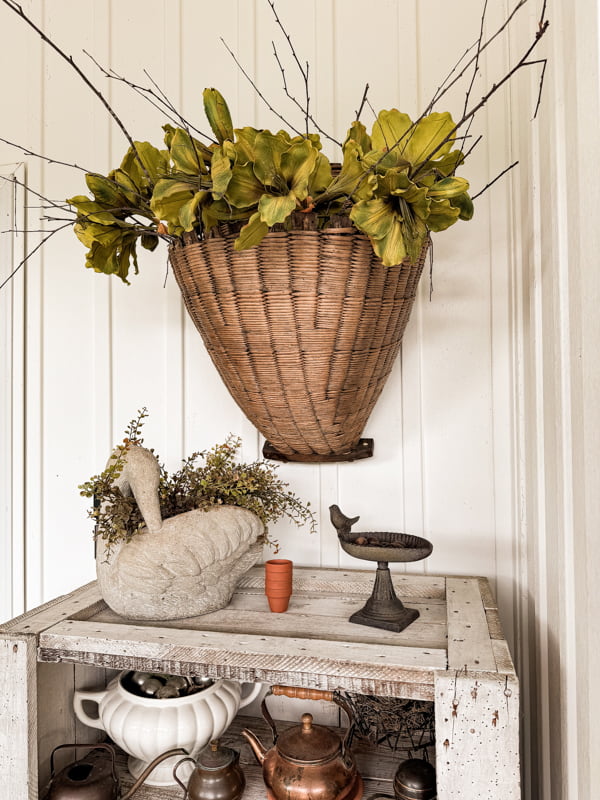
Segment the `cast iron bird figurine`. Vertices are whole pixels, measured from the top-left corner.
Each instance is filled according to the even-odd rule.
[[[351,535],[351,527],[360,519],[360,515],[353,518],[346,517],[337,505],[330,505],[330,518],[333,525],[337,530],[339,538],[345,541],[351,541],[356,537]]]

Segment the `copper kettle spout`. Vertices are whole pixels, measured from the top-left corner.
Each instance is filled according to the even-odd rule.
[[[255,734],[247,729],[242,729],[241,734],[248,742],[260,764],[264,764],[265,757],[268,751],[262,744]]]

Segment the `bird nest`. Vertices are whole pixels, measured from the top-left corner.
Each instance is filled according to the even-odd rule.
[[[337,693],[353,713],[353,732],[378,745],[384,744],[393,750],[406,752],[409,759],[417,755],[428,760],[428,748],[435,746],[435,726],[434,703],[430,701],[413,700],[390,697],[383,697],[347,692]]]

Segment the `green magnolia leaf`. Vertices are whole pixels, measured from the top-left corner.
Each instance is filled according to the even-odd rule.
[[[248,223],[241,229],[239,237],[234,241],[234,249],[237,251],[248,249],[255,246],[260,243],[264,237],[268,232],[269,228],[267,224],[260,219],[260,213],[256,211],[250,218]]]
[[[282,132],[276,135],[266,130],[258,133],[254,141],[255,156],[253,166],[255,175],[263,185],[282,192],[288,189],[287,183],[281,174],[281,156],[290,146],[289,138],[284,137]]]
[[[344,159],[340,173],[335,177],[323,194],[319,195],[315,199],[316,204],[326,205],[339,196],[351,196],[354,201],[369,200],[373,195],[373,190],[376,183],[376,176],[366,174],[366,168],[364,163],[361,159],[361,152],[359,146],[354,141],[347,141],[344,147]]]
[[[467,221],[473,218],[474,212],[474,206],[471,198],[466,191],[464,193],[450,199],[450,205],[459,209],[459,219]]]
[[[95,241],[86,255],[86,267],[100,273],[117,275],[126,283],[130,283],[127,279],[130,264],[133,263],[136,275],[139,272],[136,253],[136,235],[129,234],[113,246],[104,246]]]
[[[453,142],[453,137],[443,144],[444,139],[451,134],[455,126],[451,116],[448,112],[439,113],[435,112],[425,117],[413,124],[408,115],[393,109],[389,111],[384,110],[380,112],[373,127],[372,136],[373,149],[382,152],[391,151],[384,164],[389,167],[393,165],[393,157],[407,160],[414,166],[433,158],[441,158],[450,152]]]
[[[210,159],[211,152],[197,140],[195,140],[186,130],[179,128],[172,130],[169,140],[168,148],[174,165],[177,170],[192,175],[207,174],[207,168],[205,162],[206,158]]]
[[[455,223],[458,218],[460,213],[460,209],[452,206],[449,200],[438,200],[432,199],[430,209],[430,213],[427,219],[427,225],[430,230],[434,232],[443,231]]]
[[[179,213],[179,221],[185,232],[192,231],[197,226],[198,222],[197,210],[200,203],[207,197],[208,193],[205,191],[197,191],[189,201],[181,206]]]
[[[245,127],[241,129],[235,129],[235,147],[237,155],[237,164],[242,165],[255,160],[255,151],[254,146],[256,137],[260,131],[251,127]]]
[[[159,237],[153,234],[142,234],[141,239],[141,244],[143,248],[151,252],[155,250],[159,243]]]
[[[181,207],[190,201],[194,194],[188,183],[178,181],[168,178],[164,178],[158,181],[154,189],[151,205],[152,210],[158,219],[167,221],[170,226],[180,226],[180,218],[179,216]]]
[[[119,190],[126,198],[130,206],[140,209],[146,209],[146,203],[150,198],[149,193],[142,194],[138,187],[127,173],[121,169],[117,169],[110,172],[108,177],[115,182]]]
[[[234,136],[232,121],[228,107],[225,100],[218,90],[211,88],[206,88],[203,93],[204,107],[205,112],[210,125],[217,140],[221,144],[226,140],[233,140]]]
[[[406,147],[406,143],[413,130],[413,123],[409,116],[395,109],[388,110],[382,110],[378,115],[372,129],[371,140],[373,150],[384,152],[389,150],[394,147],[398,155]]]
[[[361,201],[354,206],[350,215],[355,225],[369,237],[375,252],[381,259],[384,266],[393,266],[402,262],[407,254],[404,242],[401,220],[390,204],[382,199],[377,198],[367,201]]]
[[[256,205],[261,197],[265,192],[265,187],[257,178],[254,172],[252,164],[246,162],[246,164],[234,166],[231,172],[231,178],[228,185],[227,192],[227,199],[232,206],[239,209],[244,209]]]
[[[439,113],[435,112],[417,122],[414,129],[400,148],[402,155],[414,165],[417,165],[432,158],[437,159],[444,157],[451,151],[454,141],[453,137],[442,145],[445,138],[451,134],[455,127],[452,117],[448,112]]]
[[[75,223],[74,227],[74,231],[77,237],[86,247],[90,247],[96,242],[105,246],[115,245],[125,235],[123,229],[112,226],[107,226],[95,223],[87,224]]]
[[[367,154],[372,148],[372,143],[371,138],[367,133],[366,129],[362,122],[358,121],[354,121],[350,127],[347,133],[346,139],[343,145],[343,150],[345,153],[346,146],[350,144],[351,142],[358,146],[363,155]]]
[[[429,196],[438,199],[448,199],[459,196],[467,191],[469,187],[469,183],[465,179],[458,177],[447,177],[435,183],[429,190]]]
[[[350,214],[350,218],[357,227],[373,240],[377,240],[386,237],[389,233],[394,221],[394,217],[393,210],[390,204],[381,198],[375,198],[373,199],[359,202],[354,205]]]
[[[80,218],[77,222],[85,223],[95,222],[104,225],[113,225],[121,227],[128,227],[129,223],[120,218],[116,217],[111,210],[107,210],[103,205],[85,196],[77,196],[66,201],[75,207]]]
[[[289,149],[281,154],[281,173],[288,186],[297,199],[301,201],[307,197],[309,181],[315,167],[319,153],[308,139],[304,139],[291,145]]]
[[[308,194],[313,198],[327,189],[333,180],[332,176],[331,165],[328,158],[319,152],[317,158],[315,167],[309,179],[308,188]]]
[[[169,151],[160,151],[148,142],[134,142],[137,153],[130,146],[119,168],[125,172],[138,187],[143,188],[156,183],[158,179],[168,174],[169,168]]]
[[[223,151],[223,147],[216,147],[213,152],[211,166],[212,192],[214,199],[221,199],[227,190],[230,181],[232,176],[231,164],[231,160]]]
[[[297,206],[296,197],[292,191],[289,194],[284,196],[264,195],[260,198],[258,206],[258,211],[260,218],[269,228],[275,224],[284,222],[287,218]]]
[[[202,222],[205,229],[209,230],[213,227],[220,221],[230,222],[248,219],[251,213],[246,209],[235,209],[224,200],[207,200],[200,205],[201,206]]]
[[[422,181],[421,177],[431,173],[432,177],[432,183],[440,175],[446,177],[452,175],[458,167],[464,163],[464,154],[458,149],[450,152],[439,158],[437,153],[433,160],[426,161],[418,172],[413,176],[415,180]]]
[[[86,184],[94,196],[95,200],[104,205],[116,208],[121,208],[127,206],[128,204],[126,199],[116,183],[108,178],[98,174],[88,174],[85,175]]]

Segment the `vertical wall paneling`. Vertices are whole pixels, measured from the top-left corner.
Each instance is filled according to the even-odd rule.
[[[25,538],[24,534],[25,508],[25,432],[24,409],[25,379],[25,313],[24,270],[22,269],[0,293],[0,405],[2,409],[0,433],[0,577],[0,615],[3,619],[22,613],[25,599]],[[25,249],[24,217],[25,209],[24,191],[12,178],[24,183],[25,175],[24,164],[0,165],[0,230],[6,233],[0,237],[0,283],[4,282],[24,257]]]
[[[360,527],[405,530],[433,540],[433,557],[414,568],[448,574],[485,574],[495,582],[502,619],[518,661],[524,698],[525,797],[576,800],[591,797],[595,768],[584,753],[586,740],[598,745],[592,717],[595,669],[586,626],[597,611],[597,492],[592,491],[597,472],[597,378],[588,355],[596,349],[598,280],[593,260],[599,249],[592,219],[598,188],[585,170],[599,161],[593,125],[598,109],[598,11],[594,0],[583,0],[574,7],[553,6],[551,61],[540,121],[530,124],[539,76],[522,73],[489,103],[470,133],[485,136],[463,169],[475,192],[517,158],[521,165],[477,201],[475,219],[434,237],[433,295],[424,276],[400,356],[364,434],[375,438],[375,458],[345,465],[281,465],[279,474],[316,509],[320,531],[313,537],[282,521],[272,528],[284,555],[304,564],[361,566],[340,552],[327,512],[332,501],[361,518]],[[243,437],[245,459],[257,458],[263,441],[232,400],[185,312],[163,248],[140,256],[140,272],[128,286],[83,269],[84,247],[66,230],[33,257],[22,276],[26,301],[24,317],[3,318],[5,334],[1,352],[23,365],[26,394],[18,401],[19,381],[2,387],[2,433],[16,442],[26,428],[23,492],[6,509],[7,477],[3,476],[2,522],[12,516],[11,538],[2,537],[3,555],[11,551],[16,575],[0,597],[0,618],[21,609],[9,605],[24,589],[19,557],[25,562],[25,600],[28,607],[94,577],[91,532],[76,486],[103,467],[109,450],[141,405],[151,411],[144,437],[172,470],[184,455],[222,441],[229,432]],[[301,100],[304,88],[265,0],[222,0],[217,7],[189,0],[79,0],[24,0],[24,8],[93,78],[134,136],[161,145],[164,116],[120,82],[104,79],[82,50],[134,81],[148,85],[145,68],[193,124],[208,133],[202,107],[202,88],[215,85],[228,99],[235,125],[283,127],[257,96],[220,42],[222,35],[269,100],[296,126],[303,124],[301,112],[285,97],[270,41],[277,41],[293,93]],[[311,63],[311,104],[320,124],[342,140],[367,83],[374,109],[397,107],[416,117],[461,54],[478,36],[482,3],[460,0],[450,5],[427,0],[371,0],[368,10],[354,0],[313,0],[304,4],[276,3],[300,56]],[[128,144],[90,89],[4,5],[0,17],[6,40],[0,56],[3,73],[18,76],[4,85],[2,135],[37,152],[104,173],[118,164]],[[0,143],[0,164],[26,160],[27,185],[58,201],[85,191],[83,173],[40,160]],[[528,2],[507,41],[498,41],[483,57],[473,94],[492,82],[531,39],[540,9]],[[40,240],[37,201],[26,212],[29,248]],[[450,92],[439,106],[461,116],[465,87]],[[488,29],[495,30],[511,3],[488,3]],[[373,113],[366,107],[361,118],[370,127]],[[3,440],[2,466],[11,457]],[[325,153],[335,156],[335,145],[324,143]]]

